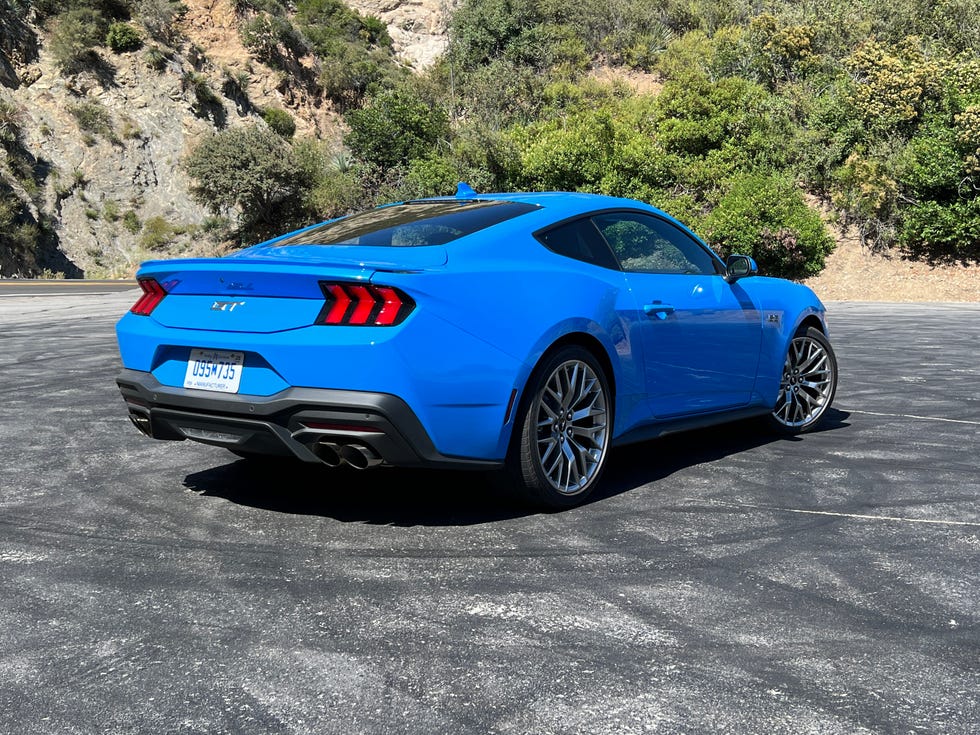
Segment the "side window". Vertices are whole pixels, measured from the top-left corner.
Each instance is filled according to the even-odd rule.
[[[713,275],[721,272],[719,262],[695,240],[671,223],[653,216],[634,212],[614,212],[593,217],[596,225],[618,258],[624,271],[662,273]]]
[[[550,250],[564,256],[603,267],[618,270],[619,266],[609,247],[591,220],[584,218],[558,226],[536,235],[537,239]]]

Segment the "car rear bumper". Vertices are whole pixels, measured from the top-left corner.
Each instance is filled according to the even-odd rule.
[[[385,465],[404,467],[432,467],[486,470],[500,468],[498,461],[446,456],[437,451],[423,425],[403,400],[391,394],[356,391],[290,387],[271,396],[254,396],[177,388],[161,384],[151,373],[125,369],[115,378],[134,424],[144,435],[163,440],[190,440],[223,447],[241,453],[292,455],[303,461],[334,466],[346,463],[358,468]]]

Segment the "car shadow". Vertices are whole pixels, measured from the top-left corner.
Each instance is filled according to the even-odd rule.
[[[539,511],[500,491],[489,473],[464,471],[391,468],[358,470],[348,467],[333,468],[297,462],[288,458],[242,459],[187,475],[183,486],[201,495],[220,497],[237,504],[279,513],[328,517],[343,522],[400,526],[463,526],[494,522],[533,514]]]
[[[526,516],[562,512],[531,506],[501,487],[500,478],[492,473],[465,471],[389,468],[358,470],[348,467],[332,468],[300,463],[288,458],[238,459],[185,476],[183,485],[201,496],[219,497],[240,505],[277,513],[329,517],[341,522],[399,526],[463,526],[497,522]],[[743,421],[675,434],[614,449],[600,488],[583,506],[606,500],[667,477],[680,470],[780,441],[803,441],[802,437],[780,437],[765,429],[758,421]],[[831,408],[818,432],[831,431],[847,426],[848,413]]]
[[[616,448],[599,489],[585,504],[600,502],[647,484],[664,479],[680,470],[701,464],[717,461],[747,451],[779,442],[803,442],[810,436],[847,427],[850,413],[830,407],[818,428],[805,435],[781,435],[770,430],[761,419],[749,419],[663,436],[659,438]]]

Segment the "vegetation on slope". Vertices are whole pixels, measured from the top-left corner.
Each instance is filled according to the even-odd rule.
[[[448,49],[434,66],[412,74],[397,61],[384,23],[353,11],[340,0],[235,0],[241,38],[249,52],[331,103],[345,121],[342,145],[295,133],[287,114],[278,110],[217,132],[192,152],[185,165],[197,184],[191,194],[228,222],[233,237],[243,245],[272,233],[391,199],[451,193],[462,179],[480,191],[532,188],[591,191],[645,199],[686,220],[721,252],[748,252],[770,273],[803,279],[818,272],[833,244],[804,195],[816,195],[857,227],[867,245],[927,259],[976,262],[980,256],[980,0],[826,0],[822,3],[741,0],[463,0],[451,19]],[[89,44],[136,44],[123,25],[135,25],[163,44],[182,6],[167,0],[35,0],[32,4],[54,29],[51,41],[66,73],[93,60]],[[596,79],[599,67],[655,75],[663,84],[656,95]]]
[[[763,13],[750,0],[653,2],[649,0],[589,1],[571,4],[549,0],[467,0],[452,18],[449,49],[437,65],[418,76],[376,73],[346,108],[345,165],[315,165],[293,211],[308,219],[338,215],[353,207],[389,199],[450,193],[460,179],[480,190],[565,189],[645,198],[689,222],[721,252],[750,252],[768,272],[798,278],[818,273],[832,244],[816,213],[803,202],[806,191],[830,202],[873,248],[898,248],[917,257],[965,261],[980,259],[980,58],[980,5],[974,0],[872,0],[821,3],[767,2]],[[657,96],[598,82],[588,72],[601,64],[658,74],[665,84]]]

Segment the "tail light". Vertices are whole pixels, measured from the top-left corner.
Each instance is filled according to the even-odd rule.
[[[397,288],[366,283],[340,282],[321,282],[320,286],[324,294],[326,302],[314,323],[322,325],[368,326],[393,326],[401,323],[411,313],[415,306],[414,300]]]
[[[147,316],[155,309],[167,294],[166,290],[153,278],[138,278],[138,283],[143,293],[134,305],[130,309],[131,312],[138,315]]]

